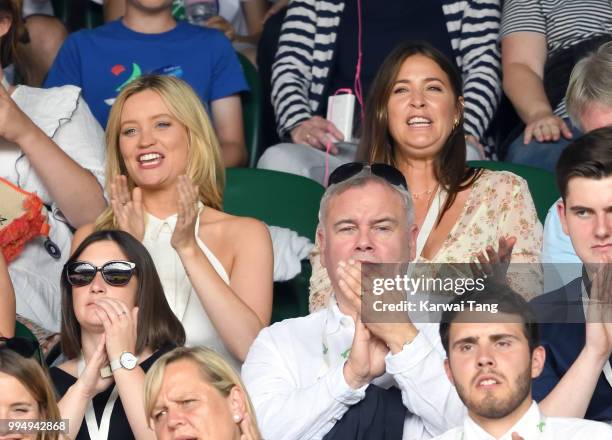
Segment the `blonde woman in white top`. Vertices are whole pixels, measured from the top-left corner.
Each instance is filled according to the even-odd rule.
[[[273,258],[270,236],[264,224],[253,219],[232,216],[221,211],[225,176],[217,139],[201,102],[190,86],[178,78],[151,75],[138,78],[122,90],[111,110],[106,131],[107,151],[107,180],[112,204],[97,220],[95,224],[78,229],[73,246],[94,229],[118,228],[129,232],[142,241],[151,253],[162,282],[169,305],[185,327],[188,345],[210,345],[226,356],[235,365],[243,361],[253,340],[261,329],[269,324],[271,315]]]

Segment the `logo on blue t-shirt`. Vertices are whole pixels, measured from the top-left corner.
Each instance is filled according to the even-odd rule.
[[[158,68],[151,71],[148,73],[168,76],[181,77],[183,76],[183,70],[181,66],[175,65],[171,65]],[[118,86],[115,90],[118,93],[127,85],[142,75],[142,68],[136,63],[132,63],[132,70],[128,78]],[[115,76],[119,77],[127,70],[122,64],[117,64],[111,68],[111,73]],[[114,97],[103,100],[105,103],[110,106],[114,103],[116,98]]]

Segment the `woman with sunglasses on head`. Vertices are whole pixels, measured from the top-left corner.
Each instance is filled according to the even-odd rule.
[[[2,343],[0,343],[0,403],[0,438],[15,440],[56,440],[66,438],[63,434],[64,424],[61,419],[53,389],[46,371],[33,359],[29,358],[34,352],[27,353],[15,351]],[[38,428],[46,428],[38,431],[27,429],[27,420],[50,422]]]
[[[408,42],[397,47],[385,60],[379,69],[368,96],[358,159],[389,164],[400,170],[406,179],[414,202],[415,222],[419,228],[416,249],[417,261],[440,263],[469,263],[476,260],[481,263],[530,263],[535,265],[510,268],[507,279],[517,291],[529,298],[541,293],[541,279],[538,264],[542,240],[542,230],[526,181],[510,172],[469,168],[466,161],[464,123],[464,105],[461,76],[444,55],[426,43]],[[331,286],[325,269],[321,267],[316,251],[313,255],[313,274],[311,281],[310,310],[317,310],[327,303]]]
[[[9,264],[9,271],[16,295],[16,307],[20,321],[22,317],[43,328],[34,331],[41,341],[59,331],[60,295],[57,277],[69,255],[73,229],[91,222],[102,212],[106,205],[103,193],[104,179],[104,154],[103,131],[91,113],[78,87],[68,86],[46,89],[9,84],[3,70],[19,58],[15,47],[25,37],[20,0],[0,0],[0,94],[0,177],[22,190],[36,194],[48,210],[42,214],[49,226],[49,241],[41,237],[26,241],[22,250]],[[18,242],[37,232],[24,228],[22,223],[14,222],[9,225],[4,224],[0,226],[8,228],[3,238],[9,237],[14,233]],[[0,197],[0,206],[5,207],[5,200]],[[0,247],[7,244],[0,240]]]
[[[51,377],[61,398],[59,405],[62,417],[70,421],[70,437],[83,440],[148,439],[153,438],[142,407],[144,374],[157,358],[174,347],[183,345],[185,338],[183,327],[168,306],[154,264],[144,246],[129,234],[122,231],[97,231],[82,241],[67,263],[61,277],[62,293],[62,351],[69,361],[51,369]]]
[[[143,242],[153,257],[170,306],[185,328],[188,345],[212,346],[236,367],[243,361],[252,342],[260,330],[270,323],[272,303],[273,258],[271,241],[267,228],[260,221],[230,215],[221,211],[225,175],[217,139],[199,98],[185,82],[174,77],[150,75],[138,78],[125,87],[118,96],[111,110],[107,127],[107,180],[112,204],[96,222],[95,229],[117,228],[128,232]],[[75,243],[95,227],[89,226],[75,233]]]

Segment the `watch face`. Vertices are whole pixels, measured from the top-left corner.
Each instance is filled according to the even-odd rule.
[[[120,360],[121,366],[126,369],[130,370],[134,368],[137,364],[137,359],[132,353],[128,352],[123,352],[120,358]]]

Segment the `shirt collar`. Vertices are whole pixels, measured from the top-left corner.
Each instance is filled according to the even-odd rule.
[[[517,432],[523,439],[538,439],[544,429],[545,423],[536,402],[532,400],[532,403],[528,410],[519,421],[506,432],[499,440],[511,440],[512,432]],[[495,438],[488,433],[468,416],[464,422],[464,433],[463,440],[495,440]]]
[[[157,240],[160,234],[164,228],[167,228],[168,232],[172,233],[176,225],[177,218],[178,214],[174,214],[164,219],[160,219],[146,212],[146,221],[148,234],[153,240]]]

